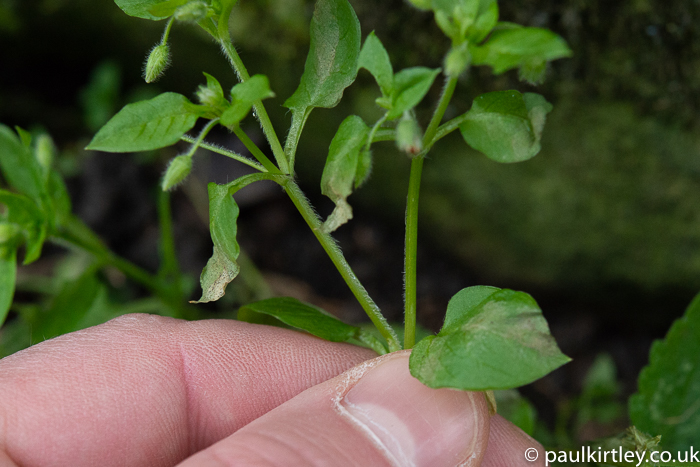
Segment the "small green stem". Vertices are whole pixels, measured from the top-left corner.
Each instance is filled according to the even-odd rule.
[[[161,40],[161,44],[166,44],[174,21],[174,17],[171,17],[168,22],[165,29]]]
[[[423,140],[424,150],[412,160],[407,199],[405,243],[405,306],[404,349],[411,349],[415,343],[415,337],[417,306],[417,249],[418,227],[418,213],[420,186],[423,164],[426,155],[435,140],[438,128],[451,99],[457,84],[457,78],[453,77],[448,79],[438,105],[426,131]]]
[[[381,126],[387,119],[388,113],[385,113],[375,124],[372,128],[369,133],[368,138],[365,149],[366,151],[370,150],[371,145],[374,141],[375,136],[377,132]]]
[[[423,148],[429,148],[434,143],[434,139],[437,133],[437,131],[451,99],[454,93],[458,79],[457,77],[450,77],[448,80],[443,91],[440,101],[425,133],[423,141]]]
[[[237,124],[232,129],[234,133],[251,153],[265,168],[267,172],[274,174],[279,174],[280,171],[248,136]]]
[[[456,117],[441,125],[439,127],[434,137],[432,142],[433,144],[439,140],[446,136],[453,131],[459,128],[459,127],[468,117],[468,112]]]
[[[278,166],[282,173],[290,174],[292,169],[288,163],[287,158],[265,108],[261,101],[257,100],[253,106],[258,120],[272,150]],[[219,32],[220,37],[218,39],[224,52],[229,60],[240,81],[243,82],[247,81],[250,77],[246,68],[232,43],[227,29],[225,33]]]
[[[321,221],[294,180],[289,179],[284,188],[290,198],[297,208],[332,261],[370,319],[388,343],[390,351],[398,351],[401,347],[398,338],[392,327],[387,322],[380,310],[371,298],[350,267],[334,239],[329,235],[321,231]]]
[[[197,138],[193,142],[187,154],[190,158],[194,155],[196,151],[203,141],[206,136],[211,130],[220,120],[216,118],[207,123],[206,125],[201,131]]]
[[[394,141],[396,137],[396,133],[395,129],[391,129],[387,128],[388,129],[380,129],[375,133],[371,143],[386,141]]]
[[[411,349],[415,343],[415,337],[417,306],[417,267],[418,205],[421,179],[424,156],[420,155],[412,159],[407,200],[405,242],[405,305],[404,318],[405,322],[404,333],[404,349]]]
[[[229,150],[220,146],[204,142],[200,142],[199,146],[210,151],[220,154],[238,161],[247,165],[261,172],[267,172],[266,168],[260,164],[244,156]],[[191,143],[195,143],[196,139],[188,135],[182,135],[181,140]]]

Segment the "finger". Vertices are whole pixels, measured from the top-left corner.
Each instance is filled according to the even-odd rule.
[[[344,344],[332,343],[293,331],[226,320],[188,322],[148,315],[129,315],[99,326],[46,341],[0,361],[0,448],[18,464],[25,466],[40,465],[113,465],[148,466],[171,465],[226,436],[306,389],[330,378],[376,354],[366,349]]]
[[[545,466],[545,451],[541,444],[536,441],[520,429],[499,415],[495,415],[491,420],[488,447],[481,467],[540,467]]]
[[[434,467],[463,465],[478,466],[485,450],[488,438],[488,409],[482,394],[444,389],[430,389],[411,376],[408,367],[408,352],[399,352],[375,359],[310,389],[251,423],[232,435],[182,463],[180,467],[254,466],[258,467],[277,466],[429,466]]]

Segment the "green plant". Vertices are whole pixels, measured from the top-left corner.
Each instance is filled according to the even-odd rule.
[[[563,39],[549,31],[499,22],[496,1],[439,1],[415,6],[432,8],[439,26],[453,43],[444,61],[446,85],[424,134],[413,111],[427,93],[442,70],[416,66],[394,73],[389,56],[378,37],[371,32],[361,46],[360,23],[347,0],[318,1],[311,24],[311,46],[299,87],[284,103],[293,117],[284,148],[261,101],[273,95],[267,77],[260,75],[250,76],[231,41],[227,21],[236,2],[139,1],[120,0],[115,3],[129,15],[152,20],[168,19],[163,39],[149,54],[145,72],[147,82],[156,79],[168,64],[168,39],[174,20],[197,23],[219,43],[240,80],[227,97],[217,79],[205,73],[207,83],[199,88],[197,105],[180,94],[168,93],[125,107],[98,132],[87,149],[115,152],[145,151],[172,145],[182,138],[192,143],[188,152],[172,159],[163,179],[163,190],[173,188],[189,174],[194,153],[214,125],[224,125],[243,142],[256,161],[223,149],[219,151],[258,170],[225,185],[209,185],[210,228],[215,251],[201,275],[202,296],[198,303],[217,300],[239,271],[236,232],[237,205],[231,195],[251,183],[269,179],[282,186],[300,212],[381,335],[382,341],[360,328],[349,326],[306,304],[290,299],[273,298],[247,305],[244,311],[269,314],[288,324],[329,340],[357,340],[381,353],[400,349],[402,344],[347,263],[330,233],[352,218],[352,209],[346,199],[370,176],[372,143],[395,140],[398,149],[409,156],[411,167],[406,220],[405,307],[404,348],[414,348],[416,323],[416,254],[419,189],[423,162],[435,142],[458,128],[467,143],[495,161],[508,163],[526,160],[537,154],[546,115],[552,108],[539,94],[500,91],[477,96],[470,111],[442,124],[443,117],[460,77],[471,65],[489,65],[498,74],[517,67],[522,79],[535,83],[543,79],[547,62],[571,54]],[[428,386],[476,390],[512,388],[535,380],[569,360],[559,351],[535,302],[528,294],[489,287],[472,287],[459,292],[448,305],[444,329],[416,344],[411,358],[411,372]],[[314,108],[334,108],[361,68],[367,70],[376,80],[382,95],[376,101],[385,114],[370,126],[355,115],[345,118],[331,143],[321,182],[322,193],[335,202],[335,209],[325,221],[320,221],[293,178],[298,143],[309,115]],[[275,163],[244,133],[239,124],[253,108],[269,145]],[[209,120],[195,139],[186,135],[200,117]]]

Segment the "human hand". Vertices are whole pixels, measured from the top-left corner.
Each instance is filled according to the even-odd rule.
[[[148,315],[128,315],[98,326],[52,339],[0,360],[0,466],[170,466],[182,462],[182,466],[313,466],[317,465],[400,466],[543,466],[542,446],[499,416],[490,417],[482,394],[428,389],[408,373],[408,352],[400,352],[368,361],[375,355],[369,350],[345,344],[332,343],[293,331],[226,320],[188,322]],[[527,462],[524,457],[526,448],[539,448],[539,462]]]

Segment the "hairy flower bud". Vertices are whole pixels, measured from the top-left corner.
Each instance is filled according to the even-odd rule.
[[[152,49],[147,59],[144,74],[144,78],[147,83],[153,82],[161,76],[170,63],[170,56],[169,45],[161,43]]]
[[[398,149],[412,157],[418,154],[422,149],[422,132],[416,120],[412,115],[405,113],[397,125],[396,130],[396,142]]]
[[[47,174],[52,165],[56,150],[53,140],[48,134],[41,134],[37,139],[35,150],[35,155],[37,160]]]
[[[185,179],[189,174],[192,168],[192,156],[186,155],[179,155],[171,160],[162,181],[162,187],[163,191],[167,191],[175,187]]]
[[[198,22],[205,18],[209,12],[209,9],[206,3],[202,1],[193,1],[182,6],[177,9],[174,14],[174,20],[188,22]]]
[[[459,46],[451,48],[446,57],[445,56],[444,67],[446,75],[450,77],[454,77],[458,76],[470,65],[471,57],[466,41]]]

